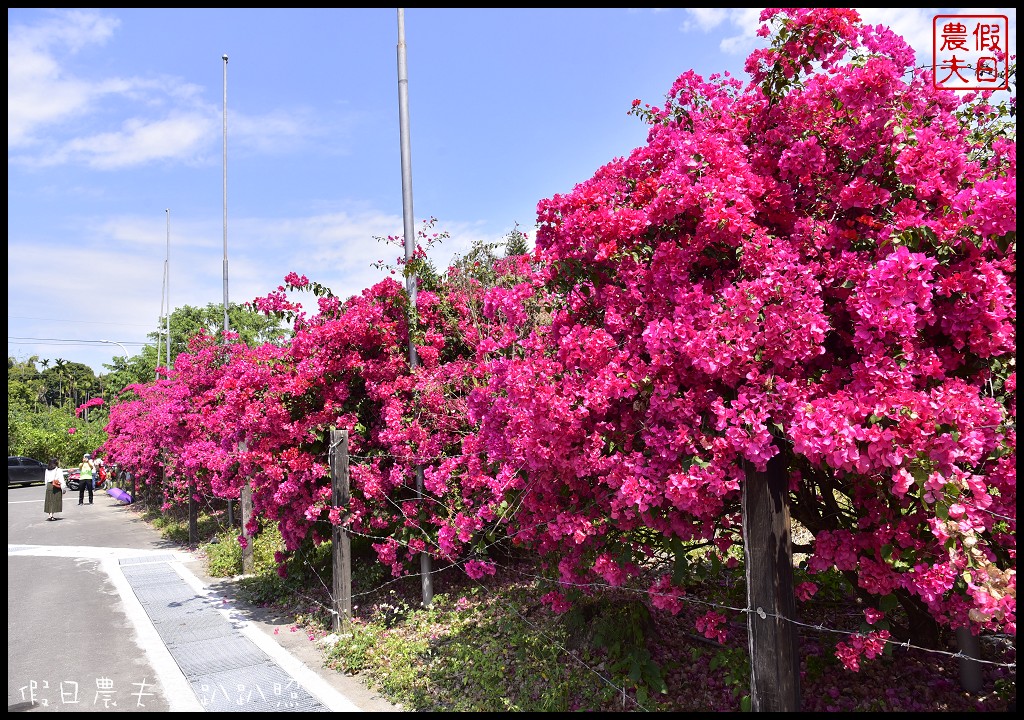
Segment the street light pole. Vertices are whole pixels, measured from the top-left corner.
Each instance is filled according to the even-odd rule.
[[[165,271],[166,275],[166,341],[166,366],[169,370],[171,366],[171,347],[170,318],[171,312],[169,296],[169,258],[170,236],[170,230],[169,209],[166,209],[166,222],[167,230]],[[157,357],[157,364],[159,364],[159,357]]]
[[[224,308],[223,327],[224,337],[222,342],[227,343],[227,334],[229,329],[228,308],[229,299],[228,290],[227,217],[227,77],[228,55],[224,53],[222,57],[223,63],[223,304]]]
[[[120,343],[120,342],[108,340],[101,340],[100,342],[108,344],[115,344],[119,346],[124,354],[126,369],[129,361],[129,356],[127,351],[123,344]],[[102,391],[102,385],[101,387],[101,393]]]
[[[99,342],[110,344],[115,344],[119,346],[124,354],[126,362],[129,360],[129,355],[125,347],[122,343],[116,341],[106,340],[102,340]]]
[[[226,346],[229,327],[228,307],[229,303],[228,282],[228,264],[227,185],[227,68],[229,59],[227,54],[223,54],[223,156],[222,162],[223,172],[223,189],[222,193],[223,201],[223,332],[222,343]],[[227,498],[227,507],[229,528],[233,526],[233,504],[231,498]]]
[[[407,267],[414,260],[415,246],[411,162],[411,145],[409,127],[407,58],[404,25],[404,8],[397,8],[398,42],[397,49],[398,67],[400,139],[405,254]],[[408,355],[410,368],[414,370],[419,365],[414,343],[414,334],[412,324],[416,322],[417,280],[415,272],[408,272],[406,281],[409,306],[409,321],[410,325]],[[423,551],[420,555],[422,600],[424,606],[431,606],[433,594],[431,568],[431,555]],[[423,500],[424,481],[422,465],[417,465],[415,472],[417,499]]]

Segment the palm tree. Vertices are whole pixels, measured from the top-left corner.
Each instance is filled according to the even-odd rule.
[[[48,395],[49,389],[47,384],[45,372],[40,374],[39,384],[37,390],[37,404],[44,404],[49,408]],[[49,363],[49,359],[42,359],[40,363],[44,371],[48,369]]]
[[[63,383],[67,373],[67,361],[60,358],[57,358],[54,362],[55,368],[55,372],[58,378],[59,386],[58,394],[59,404],[63,405],[64,398]]]

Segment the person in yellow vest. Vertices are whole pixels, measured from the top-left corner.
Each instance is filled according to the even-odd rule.
[[[90,454],[86,453],[83,457],[83,461],[80,467],[79,498],[78,505],[83,505],[84,497],[86,490],[88,490],[89,504],[93,504],[93,498],[94,488],[93,484],[94,468]]]

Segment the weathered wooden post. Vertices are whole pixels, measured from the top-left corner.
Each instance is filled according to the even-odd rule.
[[[983,688],[981,665],[978,661],[981,657],[981,647],[979,637],[971,632],[970,628],[964,627],[956,629],[956,637],[961,656],[959,660],[959,673],[961,688],[969,692],[978,692]]]
[[[749,650],[751,666],[751,710],[771,712],[800,711],[800,701],[798,639],[796,627],[791,621],[795,619],[795,604],[786,465],[780,453],[769,461],[765,472],[759,472],[747,464],[742,497],[742,511],[746,572]]]
[[[194,480],[190,478],[188,489],[189,496],[188,501],[189,543],[193,546],[197,545],[198,541],[197,515],[198,511],[195,496],[195,487]]]
[[[341,525],[334,525],[332,532],[332,562],[333,586],[332,629],[336,632],[343,631],[352,619],[351,561],[350,538],[343,521]],[[330,461],[332,484],[332,506],[346,513],[349,502],[349,475],[348,430],[332,429],[330,437]]]
[[[241,533],[245,542],[242,551],[242,570],[244,575],[252,572],[254,568],[254,549],[252,545],[252,538],[248,530],[248,523],[252,514],[252,507],[251,484],[247,481],[240,491],[241,521]],[[247,443],[243,440],[238,443],[238,451],[242,453],[247,452]]]
[[[248,530],[248,523],[252,513],[252,492],[250,483],[246,483],[241,490],[240,494],[242,533],[245,543],[242,549],[242,568],[243,574],[248,574],[252,572],[254,568],[254,549],[252,543],[252,537]]]
[[[233,500],[231,498],[227,498],[227,504],[228,524],[229,528],[234,526]],[[236,447],[238,452],[243,452],[247,449],[247,443],[243,440],[238,443]]]

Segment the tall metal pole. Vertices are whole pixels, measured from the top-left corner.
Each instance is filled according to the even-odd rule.
[[[398,61],[401,164],[405,259],[407,264],[413,260],[415,249],[415,238],[413,204],[411,162],[411,146],[409,126],[407,60],[404,34],[404,8],[398,8]],[[416,276],[410,272],[406,278],[407,291],[410,307],[414,313],[416,305],[417,287]],[[418,363],[411,332],[410,334],[408,352],[410,367],[416,367]]]
[[[111,344],[115,344],[119,346],[124,354],[126,364],[129,359],[128,353],[125,347],[122,343],[116,341],[106,340],[100,340],[101,343]]]
[[[170,237],[170,232],[169,209],[167,209],[167,238],[166,261],[167,283],[166,281],[167,295],[166,334],[166,340],[165,344],[166,350],[166,368],[171,369],[171,340],[170,319],[171,313],[169,289],[169,259]]]
[[[159,369],[162,346],[162,333],[161,326],[166,308],[167,261],[165,257],[165,263],[163,267],[163,272],[161,294],[161,302],[160,313],[158,317],[157,342],[155,366],[155,380],[159,381]],[[167,220],[168,228],[168,239],[169,237],[169,216]],[[166,214],[170,210],[165,210]]]
[[[411,162],[411,148],[409,126],[407,62],[404,26],[404,8],[397,8],[398,26],[398,74],[400,130],[405,257],[408,268],[414,257],[415,247]],[[416,307],[417,279],[415,273],[409,272],[406,279],[407,291],[409,302],[409,342],[408,351],[410,368],[415,369],[418,363],[414,342],[413,324],[416,320]],[[432,602],[431,559],[429,553],[424,552],[420,554],[423,604],[428,607]],[[416,466],[416,484],[417,496],[422,502],[423,494],[423,474],[422,467]]]
[[[228,237],[227,222],[227,77],[228,55],[224,53],[222,57],[223,63],[223,307],[224,313],[223,322],[224,342],[227,343],[227,334],[229,329],[228,310],[228,248],[227,241]]]
[[[171,342],[170,329],[170,317],[171,311],[169,297],[169,259],[170,237],[170,228],[169,209],[165,209],[166,221],[166,250],[164,272],[165,310],[166,335],[165,346],[166,360],[165,367],[169,369],[171,365],[171,353],[170,346]],[[159,346],[158,344],[157,363],[159,366]]]
[[[228,310],[228,266],[227,243],[228,232],[227,225],[227,77],[228,55],[224,54],[222,56],[223,64],[223,197],[223,330],[222,342],[226,344],[229,327]],[[229,527],[233,527],[233,504],[231,498],[227,498],[227,505]]]

